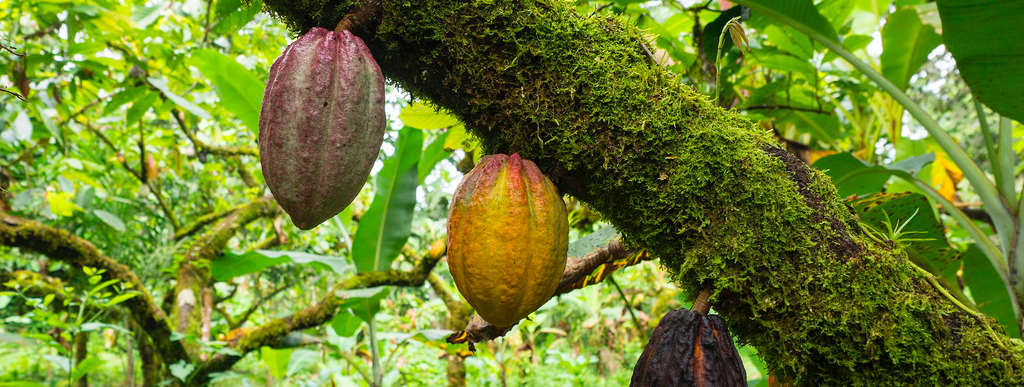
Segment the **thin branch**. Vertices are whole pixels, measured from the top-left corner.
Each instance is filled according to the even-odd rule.
[[[607,278],[608,282],[612,284],[615,289],[622,300],[625,307],[627,311],[630,316],[633,323],[640,333],[642,339],[646,340],[646,332],[640,324],[633,310],[634,309],[629,300],[621,288],[618,284],[614,279],[614,276],[610,274]]]
[[[232,329],[236,329],[246,322],[251,316],[255,312],[267,302],[282,292],[291,288],[290,286],[281,286],[276,288],[268,294],[262,296],[255,302],[237,319],[228,326]]]
[[[8,52],[13,55],[19,57],[24,57],[27,55],[23,53],[18,53],[17,51],[13,49],[13,47],[2,44],[0,44],[0,49],[1,49]]]
[[[144,185],[148,187],[150,191],[156,199],[159,206],[171,225],[173,229],[178,230],[180,225],[175,216],[173,210],[164,198],[161,190],[149,180],[145,177],[145,151],[144,146],[140,144],[140,152],[143,152],[140,158],[140,169],[138,172],[130,166],[127,160],[124,156],[117,148],[113,142],[96,127],[90,123],[75,119],[77,122],[86,127],[86,129],[98,136],[117,156],[118,160],[123,167]]]
[[[198,139],[188,128],[182,116],[183,112],[174,109],[171,115],[175,120],[182,131],[193,144],[196,149],[197,154],[204,153],[222,156],[237,156],[241,155],[254,156],[259,156],[259,152],[257,148],[244,146],[211,146]]]
[[[30,34],[24,36],[24,40],[26,41],[39,38],[48,34],[61,27],[64,23],[63,21],[59,21],[52,24],[43,29],[34,32]]]
[[[593,252],[581,259],[569,258],[566,264],[566,268],[552,297],[566,293],[570,291],[601,282],[614,271],[622,267],[636,264],[650,258],[649,254],[644,250],[637,252],[624,249],[619,240],[614,240],[607,245]],[[472,344],[500,337],[507,333],[512,327],[496,327],[491,325],[475,314],[463,331],[456,332],[449,336],[446,341],[453,344],[460,343],[469,343],[472,349]],[[630,256],[633,255],[632,259],[619,261]]]
[[[164,359],[170,364],[187,359],[186,352],[180,341],[170,341],[172,331],[169,320],[163,310],[154,301],[148,290],[130,268],[104,255],[91,243],[66,231],[53,228],[37,222],[5,214],[0,214],[0,245],[16,247],[45,255],[52,259],[61,261],[79,269],[86,266],[105,270],[103,275],[104,279],[115,279],[141,293],[140,295],[127,300],[123,304],[138,324],[145,330]]]
[[[175,233],[174,240],[180,240],[190,236],[201,230],[203,227],[221,219],[249,205],[251,203],[246,203],[223,210],[206,214],[199,217],[193,222],[188,225],[181,228]]]
[[[19,93],[11,91],[5,88],[0,87],[0,92],[3,92],[12,95],[22,101],[27,102],[27,100],[24,96]]]

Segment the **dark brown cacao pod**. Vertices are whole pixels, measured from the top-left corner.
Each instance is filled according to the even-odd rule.
[[[340,212],[354,199],[364,185],[381,147],[385,128],[384,103],[384,77],[363,41],[347,31],[336,32],[321,28],[314,28],[288,46],[271,68],[263,100],[259,124],[260,159],[267,184],[276,199],[299,229],[311,229]]]
[[[724,321],[718,316],[705,316],[700,313],[684,309],[679,309],[668,312],[658,325],[635,366],[630,385],[632,387],[677,387],[746,386],[746,376],[742,362]]]

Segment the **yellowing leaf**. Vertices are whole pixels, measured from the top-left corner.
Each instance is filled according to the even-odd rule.
[[[821,158],[827,156],[832,155],[838,153],[833,150],[811,150],[809,156],[810,165],[812,164]]]
[[[956,186],[963,178],[963,172],[952,162],[948,158],[945,154],[937,154],[935,162],[931,165],[930,182],[932,186],[936,188],[941,195],[951,202],[955,200]]]
[[[54,193],[47,193],[46,197],[50,210],[54,215],[64,217],[71,216],[76,209],[81,210],[77,205],[70,201],[72,193],[68,192],[56,192]]]

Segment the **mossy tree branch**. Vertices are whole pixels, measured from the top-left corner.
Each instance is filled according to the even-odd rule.
[[[151,337],[153,345],[162,358],[169,364],[188,359],[184,348],[179,341],[170,340],[173,331],[165,313],[153,299],[146,287],[128,267],[104,255],[90,242],[61,230],[46,226],[40,223],[5,214],[0,214],[0,245],[15,247],[45,255],[51,259],[58,260],[78,269],[89,267],[107,270],[102,274],[105,280],[115,279],[141,293],[140,295],[124,301],[122,305],[127,309],[135,322]]]
[[[1024,348],[1002,349],[1003,338],[987,333],[982,323],[949,302],[909,265],[904,253],[861,235],[855,214],[842,202],[828,177],[787,154],[766,132],[734,112],[722,110],[666,70],[651,64],[641,45],[649,39],[635,25],[603,15],[578,15],[570,3],[542,0],[501,0],[482,2],[435,0],[380,0],[377,23],[365,22],[351,30],[365,41],[386,75],[417,97],[426,98],[456,114],[492,153],[515,151],[536,162],[561,188],[607,216],[624,236],[624,244],[644,248],[661,261],[691,297],[707,286],[716,290],[711,300],[741,342],[752,344],[766,360],[769,372],[783,381],[806,385],[1019,385],[1024,379]],[[365,2],[348,0],[266,0],[265,5],[300,33],[317,26],[330,29]]]
[[[198,333],[202,321],[201,298],[207,292],[212,292],[210,274],[206,265],[197,265],[196,262],[213,260],[222,254],[228,242],[240,230],[253,221],[277,215],[278,208],[272,196],[264,196],[238,208],[222,217],[211,227],[188,244],[183,259],[179,264],[176,278],[177,282],[174,289],[175,298],[172,314],[177,330],[186,333]]]

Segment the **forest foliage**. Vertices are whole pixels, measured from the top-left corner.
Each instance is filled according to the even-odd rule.
[[[299,231],[275,204],[262,179],[256,143],[261,102],[270,65],[296,35],[254,0],[37,0],[0,2],[0,228],[0,386],[157,384],[340,385],[625,385],[648,337],[665,312],[690,305],[668,275],[643,251],[612,251],[618,233],[605,217],[568,195],[571,258],[602,258],[562,293],[502,337],[470,346],[445,342],[450,334],[466,329],[473,312],[457,292],[444,260],[445,223],[452,192],[463,174],[485,153],[482,146],[456,117],[390,83],[387,92],[389,130],[371,177],[352,206],[312,231]],[[1011,31],[1024,11],[1008,0],[981,11],[972,2],[907,0],[596,1],[576,0],[578,14],[632,23],[646,32],[646,55],[715,102],[752,120],[802,160],[826,172],[859,218],[866,233],[905,249],[908,258],[972,313],[993,317],[994,329],[1020,339],[1024,260],[1020,182],[1024,100],[1014,97],[1024,82],[1017,62],[990,68],[985,55],[1011,57],[1024,49]],[[767,368],[754,347],[739,343],[750,385],[768,385]],[[193,309],[181,310],[183,289],[194,289]]]

